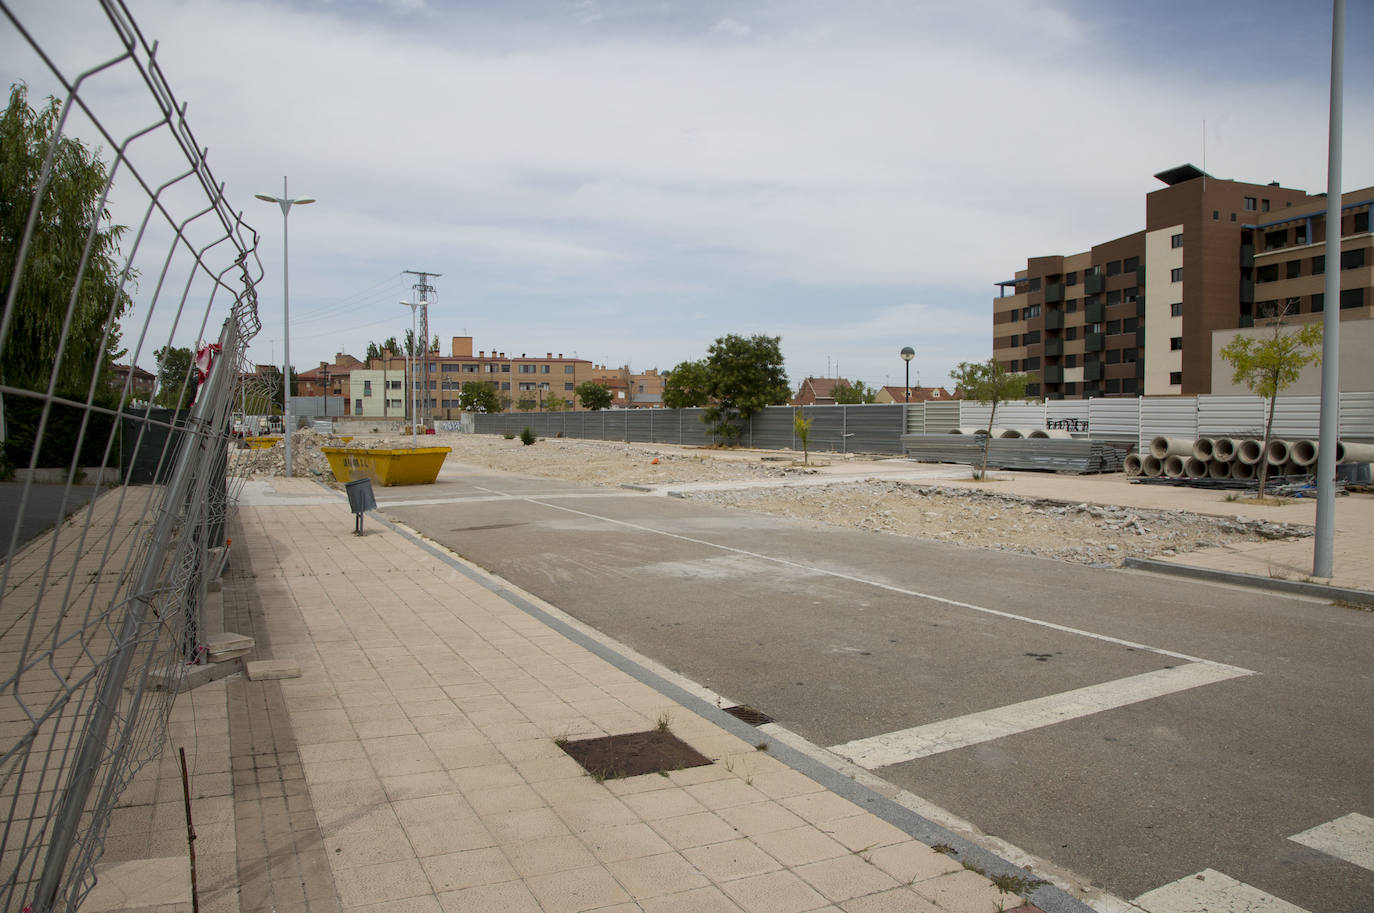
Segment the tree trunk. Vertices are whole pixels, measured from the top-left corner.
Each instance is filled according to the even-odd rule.
[[[1257,498],[1264,499],[1269,464],[1267,457],[1277,396],[1277,392],[1270,397],[1268,414],[1265,427],[1260,464],[1258,491]]]
[[[995,399],[992,403],[987,433],[984,437],[982,466],[977,478],[981,480],[985,479],[988,459],[988,455],[991,439],[991,431],[995,422],[995,414],[997,403]]]

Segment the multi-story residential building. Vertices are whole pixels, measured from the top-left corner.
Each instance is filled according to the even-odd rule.
[[[350,401],[350,372],[365,366],[362,361],[345,353],[337,353],[333,363],[320,362],[318,367],[296,374],[296,395],[306,397],[322,397],[337,401],[330,404],[325,415],[349,415],[353,405]]]
[[[958,397],[942,386],[935,387],[914,385],[909,388],[909,401],[907,397],[908,388],[898,385],[886,385],[878,389],[874,402],[878,404],[902,403],[909,402],[914,403],[957,399]]]
[[[120,364],[114,364],[111,368],[109,383],[110,387],[117,392],[123,391],[127,382],[129,389],[129,395],[132,401],[150,401],[153,395],[156,384],[156,375],[139,367]]]
[[[1256,319],[1287,309],[1290,314],[1321,312],[1325,198],[1299,190],[1213,178],[1189,164],[1156,174],[1166,186],[1146,195],[1145,230],[1102,243],[1078,254],[1030,258],[1013,279],[997,283],[1002,293],[993,303],[993,351],[1007,369],[1033,375],[1028,393],[1049,398],[1189,394],[1212,392],[1215,332],[1252,326]],[[1374,246],[1368,226],[1373,187],[1343,195],[1341,306],[1344,318],[1374,317]]]
[[[649,369],[642,373],[630,375],[630,406],[636,408],[659,408],[663,407],[662,397],[666,378],[655,368]]]

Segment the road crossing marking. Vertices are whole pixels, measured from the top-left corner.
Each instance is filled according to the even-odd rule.
[[[1352,813],[1294,835],[1288,839],[1368,870],[1374,871],[1374,819],[1357,813]]]
[[[833,746],[827,749],[869,770],[938,754],[1182,691],[1255,673],[1237,668],[1202,661],[1158,670],[919,726],[860,739]]]
[[[1306,910],[1212,869],[1207,869],[1141,895],[1132,902],[1149,913],[1276,913],[1309,913]]]

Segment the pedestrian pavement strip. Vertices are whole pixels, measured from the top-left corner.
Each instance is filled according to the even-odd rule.
[[[1132,901],[1135,906],[1149,913],[1310,913],[1303,908],[1209,868],[1143,894]],[[1374,871],[1374,819],[1358,813],[1351,813],[1291,836],[1287,839],[1362,868]]]

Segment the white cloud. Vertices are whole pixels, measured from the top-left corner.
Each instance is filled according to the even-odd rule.
[[[745,23],[730,17],[727,17],[720,20],[715,24],[714,29],[717,33],[723,34],[733,38],[741,38],[748,37],[753,31],[751,27]]]

